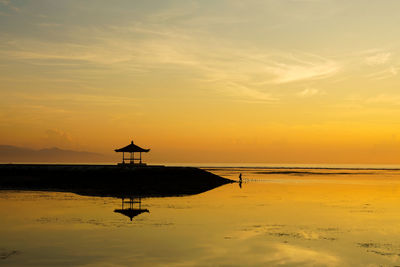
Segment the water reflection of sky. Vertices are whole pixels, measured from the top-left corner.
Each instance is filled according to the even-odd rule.
[[[130,219],[113,211],[121,206],[121,199],[77,196],[69,193],[0,191],[0,264],[7,266],[129,266],[134,265],[147,266],[152,265],[196,266],[219,265],[244,266],[331,266],[400,265],[400,174],[395,171],[376,171],[372,174],[366,171],[352,171],[355,173],[328,175],[265,174],[266,170],[218,169],[213,172],[237,179],[239,171],[243,173],[243,178],[256,181],[245,182],[241,190],[237,184],[226,185],[205,193],[192,196],[142,199],[142,207],[150,211]]]

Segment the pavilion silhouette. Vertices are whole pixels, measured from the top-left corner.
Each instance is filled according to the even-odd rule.
[[[134,217],[146,212],[149,213],[149,210],[147,209],[142,209],[141,206],[141,198],[130,197],[128,201],[125,201],[125,198],[122,198],[122,204],[121,209],[115,209],[114,212],[122,214],[130,218],[131,222],[132,221]],[[134,204],[138,204],[138,208],[134,208]],[[128,207],[125,207],[124,204],[129,204]]]
[[[119,164],[122,165],[129,164],[133,165],[142,166],[146,166],[146,164],[142,162],[142,154],[143,152],[146,153],[150,151],[150,149],[145,149],[138,146],[133,143],[133,141],[130,141],[132,142],[128,145],[122,148],[116,149],[115,152],[122,152],[122,163]],[[131,155],[127,158],[125,158],[125,153],[129,153]],[[135,158],[135,153],[139,153],[139,158]],[[124,162],[127,161],[128,161],[128,163]]]

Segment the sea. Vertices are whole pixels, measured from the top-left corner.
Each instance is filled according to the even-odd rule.
[[[242,166],[238,164],[185,164],[199,167],[223,177],[238,181],[241,173],[242,182],[228,184],[200,194],[173,197],[129,198],[123,200],[118,198],[85,196],[64,192],[15,191],[7,190],[0,191],[0,266],[255,266],[400,266],[400,166],[314,165],[267,165],[257,164]]]

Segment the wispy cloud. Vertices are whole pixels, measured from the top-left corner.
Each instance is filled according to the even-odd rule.
[[[373,80],[381,80],[391,78],[398,75],[400,68],[400,66],[390,66],[388,67],[387,67],[382,70],[377,71],[368,75],[367,77],[371,78]]]
[[[35,105],[40,105],[44,103],[52,103],[52,106],[57,106],[61,103],[69,103],[70,105],[95,106],[103,107],[118,106],[130,106],[130,107],[139,105],[143,99],[125,96],[121,97],[120,96],[106,95],[91,94],[75,93],[63,93],[44,95],[35,95],[24,93],[10,93],[1,97],[6,98],[13,98],[18,99],[23,104]]]
[[[0,4],[7,7],[12,10],[16,12],[20,12],[20,9],[16,6],[9,0],[0,0]]]
[[[390,60],[391,56],[391,53],[387,52],[382,52],[372,55],[368,56],[365,58],[365,62],[366,64],[371,66],[382,65],[386,63]]]
[[[233,95],[241,98],[241,100],[246,101],[251,101],[253,100],[265,102],[273,102],[278,101],[278,98],[272,94],[259,90],[232,82],[226,82],[228,83],[224,84],[223,90],[229,92]]]
[[[396,105],[400,105],[400,96],[398,95],[380,94],[379,95],[372,97],[367,98],[365,101],[365,103],[370,104],[385,104]]]
[[[395,48],[389,48],[376,48],[364,50],[357,53],[355,55],[357,58],[357,64],[361,59],[361,62],[368,66],[370,68],[364,69],[365,73],[364,76],[372,80],[382,80],[391,78],[397,75],[400,69],[399,65],[395,61],[394,53],[390,51]]]
[[[317,95],[325,94],[324,92],[318,89],[314,88],[307,88],[297,93],[298,96],[301,97],[309,97]]]
[[[209,36],[207,32],[200,31],[194,32],[184,27],[175,27],[162,25],[158,21],[173,18],[178,11],[153,17],[154,22],[149,24],[137,23],[126,26],[110,26],[105,28],[77,27],[69,29],[65,35],[69,41],[56,42],[44,41],[37,39],[19,38],[9,39],[0,46],[0,57],[5,58],[24,61],[30,64],[56,66],[60,68],[73,64],[101,66],[105,72],[112,68],[130,72],[149,73],[159,69],[174,69],[183,73],[191,72],[189,79],[217,85],[209,88],[219,88],[232,97],[265,101],[276,101],[278,98],[273,88],[278,85],[328,78],[340,71],[342,66],[339,62],[313,54],[296,51],[288,52],[257,47],[244,43],[237,45],[228,40],[214,36]],[[40,26],[48,28],[47,23]]]
[[[271,72],[277,76],[273,81],[275,83],[285,83],[298,81],[305,80],[309,80],[326,78],[331,76],[338,72],[340,68],[338,63],[325,59],[312,59],[306,62],[294,63],[293,64],[277,63],[271,68]]]

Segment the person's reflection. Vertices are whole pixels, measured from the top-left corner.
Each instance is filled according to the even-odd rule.
[[[115,209],[114,212],[122,214],[130,218],[131,222],[133,219],[133,217],[140,215],[140,214],[145,212],[149,212],[149,210],[147,209],[142,209],[141,206],[141,198],[130,197],[129,200],[125,201],[125,198],[122,198],[121,209]],[[134,208],[134,204],[138,204],[138,208]],[[128,204],[128,207],[127,207],[123,204]]]

